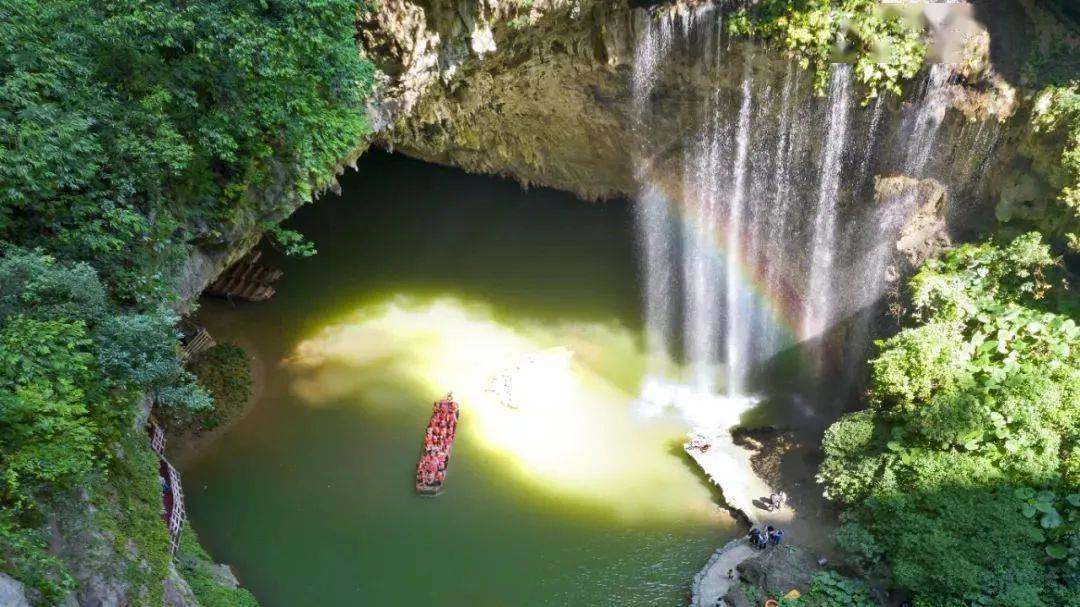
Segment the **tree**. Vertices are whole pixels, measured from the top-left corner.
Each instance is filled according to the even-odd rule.
[[[926,605],[1004,605],[1024,607],[1076,604],[1078,597],[1069,573],[1079,564],[1080,513],[1070,500],[1080,503],[1080,479],[1075,458],[1080,444],[1080,329],[1073,318],[1074,300],[1060,277],[1060,268],[1037,233],[1017,237],[1005,245],[964,245],[927,264],[911,281],[914,324],[880,344],[881,353],[872,363],[871,408],[842,417],[827,431],[822,445],[826,456],[818,475],[829,497],[846,505],[838,540],[855,566],[864,571],[888,570],[895,584],[909,589]]]

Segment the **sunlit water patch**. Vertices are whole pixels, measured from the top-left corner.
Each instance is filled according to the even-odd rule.
[[[682,418],[671,415],[645,415],[633,405],[644,359],[632,334],[621,326],[583,323],[544,324],[522,323],[512,327],[495,320],[486,307],[445,298],[424,302],[399,297],[392,302],[360,309],[300,343],[287,363],[295,377],[291,387],[302,402],[316,407],[346,401],[352,396],[362,396],[362,402],[379,404],[381,393],[398,385],[433,398],[451,390],[465,412],[459,440],[475,441],[521,474],[522,478],[554,492],[604,505],[625,516],[716,517],[716,509],[708,490],[686,466],[677,452],[688,429]],[[427,400],[415,403],[418,408],[429,407]]]

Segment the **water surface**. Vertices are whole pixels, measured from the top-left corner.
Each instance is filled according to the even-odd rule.
[[[515,184],[372,152],[343,180],[343,194],[302,209],[289,223],[313,239],[320,255],[301,260],[266,256],[286,273],[273,300],[255,305],[205,300],[199,316],[219,341],[241,342],[255,357],[259,385],[251,412],[216,442],[187,457],[182,465],[192,522],[215,558],[233,564],[241,580],[267,607],[307,605],[675,605],[686,599],[692,575],[732,533],[731,521],[679,449],[687,428],[677,417],[646,417],[634,403],[645,371],[633,223],[627,203],[590,204],[547,189],[524,191]],[[415,495],[411,477],[432,400],[451,389],[463,404],[463,419],[444,495],[431,499]]]

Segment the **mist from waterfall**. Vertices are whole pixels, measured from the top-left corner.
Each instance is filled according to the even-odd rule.
[[[700,8],[640,14],[632,77],[636,143],[633,160],[639,188],[636,207],[643,290],[646,341],[651,371],[643,389],[643,400],[672,405],[688,399],[722,408],[724,401],[745,403],[762,390],[759,379],[762,369],[794,349],[801,351],[810,375],[821,375],[838,360],[845,367],[839,377],[850,379],[863,364],[890,267],[896,263],[896,243],[917,205],[915,186],[875,202],[875,175],[901,173],[915,178],[931,176],[941,127],[949,104],[947,66],[931,65],[911,104],[891,105],[880,99],[864,105],[850,65],[833,64],[825,95],[814,95],[812,77],[791,60],[724,38],[720,11]],[[993,141],[979,127],[975,141]],[[973,167],[965,179],[978,178]]]

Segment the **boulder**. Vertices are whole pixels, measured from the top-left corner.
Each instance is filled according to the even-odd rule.
[[[199,603],[188,583],[179,573],[176,568],[174,563],[170,565],[169,573],[164,582],[164,607],[200,607]]]
[[[30,607],[30,603],[26,595],[26,590],[22,583],[3,573],[0,573],[0,605],[7,607]]]
[[[794,588],[805,594],[808,590],[813,577],[820,569],[814,557],[807,551],[797,546],[781,546],[768,549],[738,565],[738,572],[741,580],[746,584],[758,587],[762,592],[772,595],[784,595]]]

